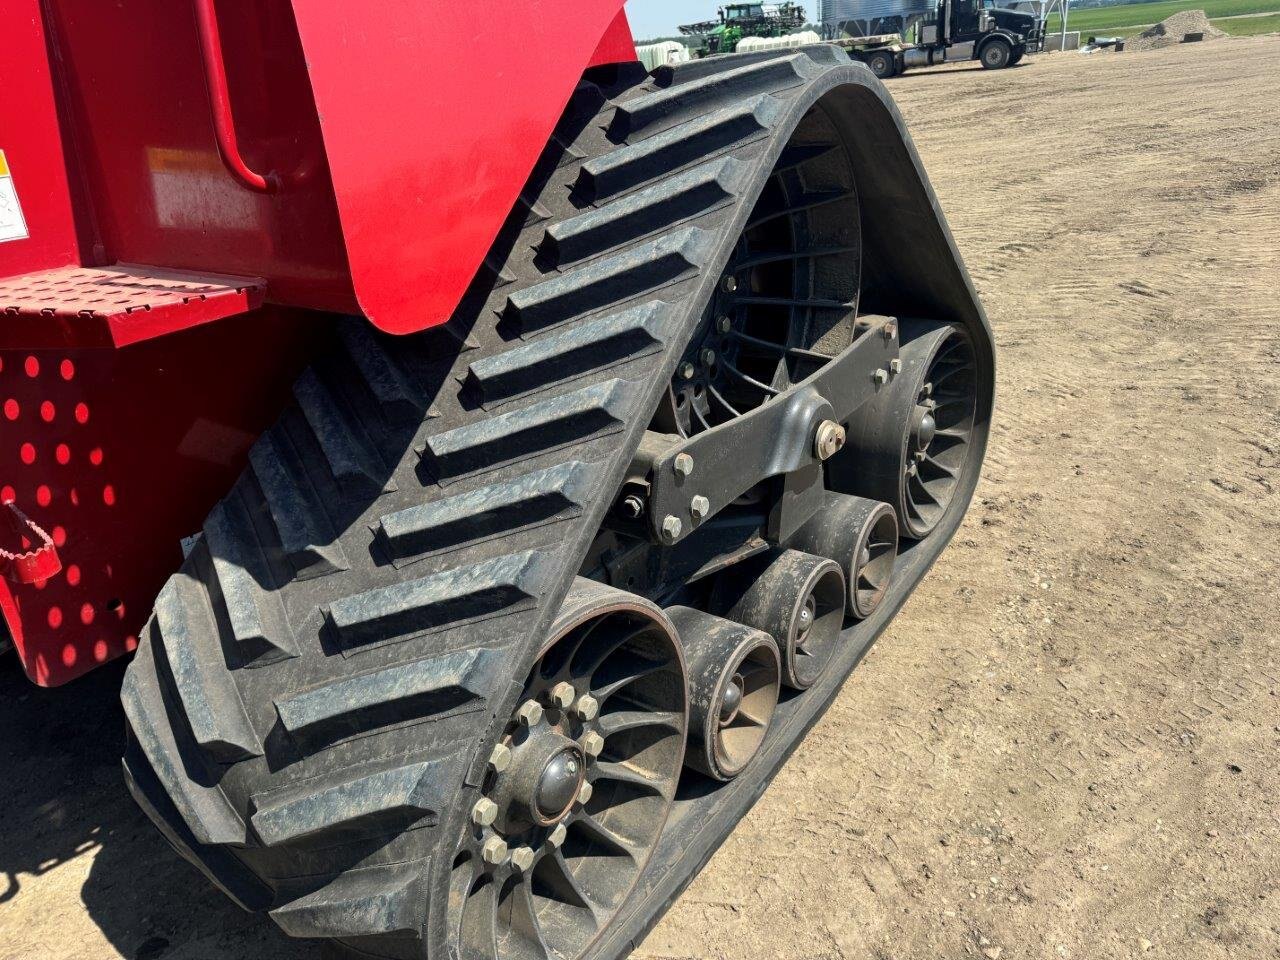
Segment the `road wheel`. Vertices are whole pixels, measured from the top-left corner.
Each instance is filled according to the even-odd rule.
[[[894,55],[889,51],[878,51],[870,54],[866,61],[867,65],[875,76],[880,79],[886,79],[894,74]]]
[[[984,69],[1001,69],[1010,65],[1012,58],[1012,48],[1008,41],[1001,38],[996,38],[989,41],[982,49],[980,53],[980,60]]]

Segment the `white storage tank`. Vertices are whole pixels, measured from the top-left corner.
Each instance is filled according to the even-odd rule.
[[[689,48],[680,42],[670,40],[636,47],[637,58],[641,61],[647,70],[652,70],[659,66],[684,62],[690,60]]]
[[[775,37],[744,37],[735,48],[737,53],[746,53],[782,49],[820,43],[822,38],[814,31],[805,31],[797,33]]]

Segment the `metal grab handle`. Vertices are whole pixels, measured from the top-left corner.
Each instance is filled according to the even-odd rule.
[[[273,193],[279,188],[280,180],[274,172],[262,175],[250,169],[241,155],[236,135],[225,66],[214,0],[194,0],[201,56],[219,151],[224,164],[230,173],[245,187],[260,193]]]
[[[11,499],[0,505],[5,520],[15,536],[40,545],[18,553],[0,548],[0,574],[15,582],[22,584],[40,583],[58,573],[62,567],[56,546],[50,536],[23,513]]]

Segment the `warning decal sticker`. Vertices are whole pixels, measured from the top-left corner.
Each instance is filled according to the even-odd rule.
[[[0,150],[0,242],[27,238],[29,234],[19,201],[11,172],[3,150]]]

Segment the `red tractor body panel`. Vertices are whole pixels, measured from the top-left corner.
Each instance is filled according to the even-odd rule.
[[[8,560],[0,568],[0,612],[30,677],[44,686],[62,683],[132,648],[158,588],[181,561],[180,545],[239,474],[254,438],[275,418],[333,313],[362,312],[385,331],[407,333],[445,322],[475,275],[586,66],[634,58],[622,0],[594,0],[574,5],[481,3],[452,8],[410,0],[360,5],[324,0],[222,1],[215,7],[221,69],[210,67],[195,0],[9,0],[0,7],[0,33],[9,41],[9,87],[0,102],[0,189],[13,188],[22,227],[0,235],[0,502],[13,504],[54,541],[61,569],[45,579],[23,583]],[[272,173],[276,189],[257,193],[235,178],[210,111],[219,101],[233,109],[232,135],[248,169]],[[1,509],[0,560],[39,548]]]

